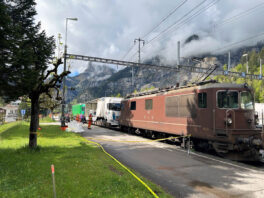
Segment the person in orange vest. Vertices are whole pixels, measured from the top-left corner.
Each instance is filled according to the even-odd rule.
[[[89,116],[88,127],[88,129],[91,129],[92,119],[92,114],[90,112]]]

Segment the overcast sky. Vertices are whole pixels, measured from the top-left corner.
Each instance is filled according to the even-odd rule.
[[[264,9],[264,0],[37,0],[37,21],[41,21],[42,27],[50,35],[54,35],[57,39],[58,33],[61,33],[63,44],[65,37],[65,19],[68,17],[77,17],[79,21],[68,21],[68,53],[70,53],[93,56],[116,59],[121,59],[137,61],[137,49],[138,45],[134,45],[134,39],[139,37],[145,40],[145,45],[142,49],[142,59],[144,60],[158,54],[163,56],[165,63],[174,63],[177,58],[177,41],[181,41],[181,56],[186,57],[205,52],[211,52],[215,53],[244,44],[251,45],[264,38],[264,25],[263,21]],[[79,62],[72,65],[72,72],[82,72],[88,64],[84,62]],[[200,40],[184,45],[184,40],[193,34],[199,35]],[[230,46],[230,44],[255,36],[256,37],[245,42]],[[158,26],[157,26],[170,12],[172,14]],[[132,50],[124,57],[132,46],[134,46]],[[152,31],[151,31],[154,27],[158,27]]]

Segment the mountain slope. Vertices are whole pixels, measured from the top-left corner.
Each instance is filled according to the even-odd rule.
[[[178,72],[169,70],[159,70],[148,68],[134,68],[134,86],[132,86],[132,69],[127,67],[117,72],[110,67],[91,64],[91,62],[85,72],[75,77],[69,78],[67,80],[67,86],[72,86],[77,89],[66,95],[68,102],[75,98],[76,98],[78,102],[85,102],[95,98],[106,96],[113,96],[119,93],[124,96],[136,90],[138,91],[143,88],[154,86],[155,87],[166,87],[174,85],[177,83],[181,84],[185,84],[188,82],[193,82],[202,80],[206,75],[200,74],[188,73],[185,71]],[[227,53],[223,54],[213,55],[208,54],[200,55],[199,58],[202,62],[193,62],[191,58],[182,60],[181,64],[200,67],[208,68],[213,65],[218,64],[221,69],[223,65],[227,63]],[[246,51],[248,52],[252,50],[259,51],[263,46],[262,42],[254,47],[244,47],[231,52],[231,66],[237,65],[240,61],[242,54]],[[164,58],[156,56],[144,63],[159,65]],[[188,42],[198,39],[195,35],[188,40]]]

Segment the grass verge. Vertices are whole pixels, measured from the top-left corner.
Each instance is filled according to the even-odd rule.
[[[39,120],[40,123],[46,123],[53,122],[57,122],[55,120],[51,120],[53,119],[48,116],[41,118]]]
[[[57,197],[149,197],[153,197],[146,188],[101,151],[98,147],[84,143],[82,138],[78,134],[65,132],[60,131],[59,126],[42,126],[38,140],[39,147],[35,150],[31,150],[26,146],[28,143],[28,124],[11,124],[0,126],[0,197],[53,197],[51,172],[50,168],[51,164],[55,164],[55,172]],[[143,179],[160,197],[170,197],[161,188],[150,182]]]

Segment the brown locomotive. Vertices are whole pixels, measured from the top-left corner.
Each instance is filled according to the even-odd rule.
[[[142,93],[131,95],[124,99],[121,106],[120,127],[140,133],[150,134],[155,136],[159,135],[168,136],[176,136],[191,135],[191,139],[194,146],[204,149],[212,149],[223,156],[236,160],[259,160],[261,156],[260,152],[263,148],[263,135],[262,130],[256,127],[258,120],[254,110],[254,99],[252,89],[246,85],[228,84],[219,83],[212,81],[211,82],[182,87],[174,87],[156,90],[148,93]],[[184,143],[185,139],[180,139]]]

